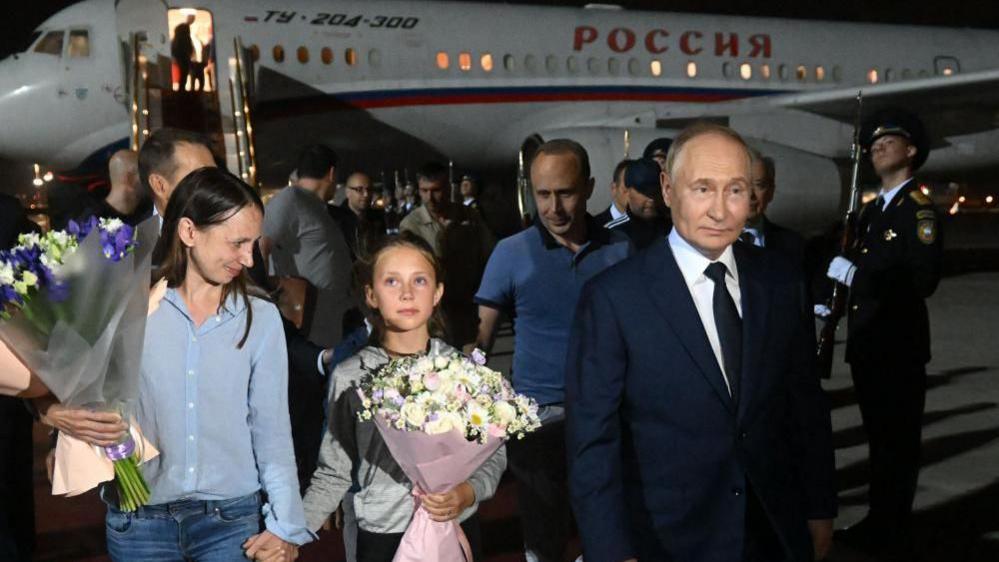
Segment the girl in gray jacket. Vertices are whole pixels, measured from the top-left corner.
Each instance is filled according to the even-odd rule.
[[[358,562],[387,561],[392,559],[412,516],[415,503],[411,493],[412,485],[391,455],[373,421],[359,421],[360,400],[356,392],[357,385],[366,374],[376,371],[394,358],[421,354],[455,352],[447,344],[430,335],[440,327],[438,307],[444,289],[439,261],[423,240],[406,233],[389,239],[358,268],[366,302],[374,316],[371,344],[336,367],[329,385],[329,426],[320,449],[318,465],[304,499],[307,523],[310,530],[317,531],[337,508],[349,490],[358,529],[356,556]],[[493,496],[506,465],[505,447],[501,447],[466,481],[444,494],[428,494],[421,497],[419,508],[427,511],[433,520],[446,521],[457,518],[469,539],[475,559],[480,557],[480,533],[476,513],[479,502]]]

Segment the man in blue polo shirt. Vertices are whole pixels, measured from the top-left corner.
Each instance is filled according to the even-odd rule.
[[[555,139],[540,146],[529,170],[539,219],[534,226],[499,242],[489,259],[476,298],[480,320],[477,346],[489,352],[501,312],[509,312],[516,322],[512,378],[515,390],[536,400],[541,406],[542,430],[508,443],[509,466],[519,482],[520,516],[528,561],[561,561],[570,532],[564,433],[564,363],[570,328],[580,289],[588,279],[631,254],[633,248],[625,235],[602,228],[586,212],[586,203],[593,189],[588,156],[582,145],[567,139]]]

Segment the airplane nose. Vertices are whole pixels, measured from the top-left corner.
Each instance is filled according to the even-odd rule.
[[[48,90],[44,76],[30,77],[23,60],[11,58],[0,62],[0,121],[3,125],[0,129],[0,155],[13,159],[36,159],[39,154],[52,154],[56,149],[49,141],[49,131],[41,124],[47,122],[38,111],[46,105],[38,100],[42,90]]]

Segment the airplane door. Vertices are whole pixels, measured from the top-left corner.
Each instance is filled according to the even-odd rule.
[[[168,5],[162,0],[119,0],[116,4],[116,26],[121,53],[123,83],[125,87],[130,118],[130,146],[136,151],[151,131],[162,125],[161,119],[162,109],[160,91],[169,84],[169,71],[170,65],[167,20]]]

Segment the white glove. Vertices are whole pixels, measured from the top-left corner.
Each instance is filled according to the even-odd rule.
[[[827,273],[827,277],[835,280],[849,287],[852,283],[853,278],[857,268],[852,262],[841,256],[837,256],[830,263]]]
[[[825,318],[831,315],[831,309],[827,306],[823,304],[815,304],[813,309],[814,315],[820,318]]]

